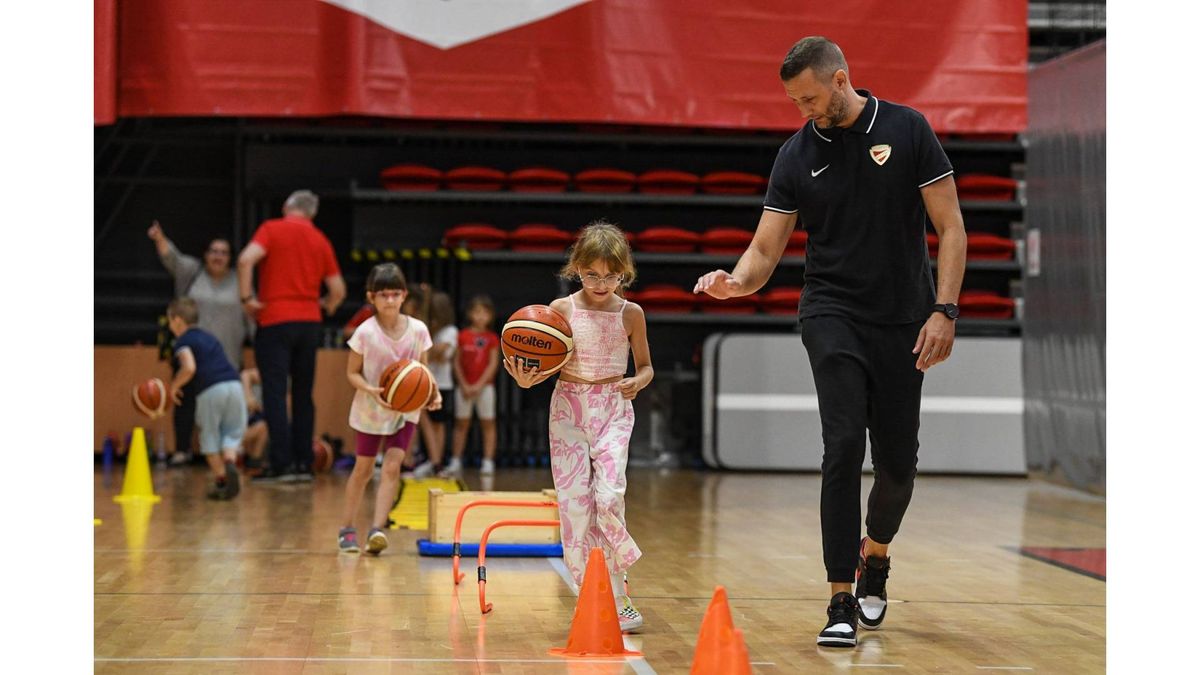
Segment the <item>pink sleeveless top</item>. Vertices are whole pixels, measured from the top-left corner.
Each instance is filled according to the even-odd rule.
[[[618,311],[610,312],[584,309],[575,304],[573,293],[570,297],[572,312],[569,322],[574,339],[574,355],[564,366],[562,372],[575,378],[592,382],[626,374],[630,346],[623,322],[623,313],[627,299]]]

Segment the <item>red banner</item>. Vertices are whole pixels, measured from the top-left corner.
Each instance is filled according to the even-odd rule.
[[[116,0],[94,0],[94,125],[112,124],[116,118],[117,74],[116,70],[117,28],[117,15]]]
[[[835,4],[781,0],[409,0],[121,0],[117,112],[122,116],[170,115],[289,116],[362,115],[413,118],[596,122],[791,130],[803,122],[778,81],[778,66],[792,44],[805,35],[822,34],[841,44],[850,65],[852,83],[883,98],[919,108],[940,132],[1018,132],[1026,125],[1027,4],[1025,0],[896,2],[892,0],[846,0]],[[97,122],[101,111],[98,21],[97,26]]]

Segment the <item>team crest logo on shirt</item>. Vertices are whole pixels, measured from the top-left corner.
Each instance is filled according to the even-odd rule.
[[[872,146],[869,151],[872,158],[876,163],[878,165],[882,166],[889,158],[892,150],[892,146],[884,144]]]

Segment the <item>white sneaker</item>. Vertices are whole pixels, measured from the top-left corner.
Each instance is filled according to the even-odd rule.
[[[460,459],[453,459],[438,473],[439,477],[447,478],[460,477],[462,473],[462,464]]]
[[[642,614],[636,609],[631,600],[626,594],[617,599],[619,624],[622,632],[629,632],[641,629],[644,623]]]
[[[483,459],[481,463],[480,474],[483,475],[493,475],[495,472],[495,464],[493,460],[487,459]]]
[[[431,462],[425,461],[414,468],[411,473],[413,478],[426,478],[432,476],[434,473],[434,468]]]

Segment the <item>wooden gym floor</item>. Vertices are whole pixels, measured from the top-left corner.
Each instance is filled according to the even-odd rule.
[[[815,646],[828,596],[821,560],[817,475],[631,470],[627,504],[629,527],[645,553],[630,575],[630,591],[647,622],[642,632],[625,639],[646,658],[604,662],[570,661],[547,655],[547,648],[565,645],[575,598],[550,559],[489,559],[487,596],[496,606],[486,618],[479,613],[473,559],[464,559],[465,583],[452,586],[449,558],[418,558],[415,543],[423,531],[392,530],[390,548],[379,558],[338,554],[335,541],[345,475],[325,474],[308,486],[247,486],[233,503],[212,503],[203,498],[205,473],[196,467],[155,471],[156,490],[164,499],[150,509],[113,504],[121,475],[95,478],[94,579],[94,651],[96,672],[147,673],[687,673],[702,616],[716,584],[727,587],[735,625],[744,631],[755,673],[852,672],[865,669],[920,673],[1099,673],[1105,670],[1105,585],[1102,568],[1085,575],[1049,558],[1056,549],[1101,549],[1086,555],[1102,561],[1106,525],[1104,499],[1035,480],[921,476],[901,532],[894,543],[888,621],[880,632],[861,631],[857,650],[831,650]],[[496,490],[529,490],[553,486],[548,469],[501,470],[495,479]],[[358,525],[365,538],[370,490]],[[468,487],[480,490],[478,475],[467,472]],[[1020,547],[1033,547],[1038,558],[1020,554]]]

